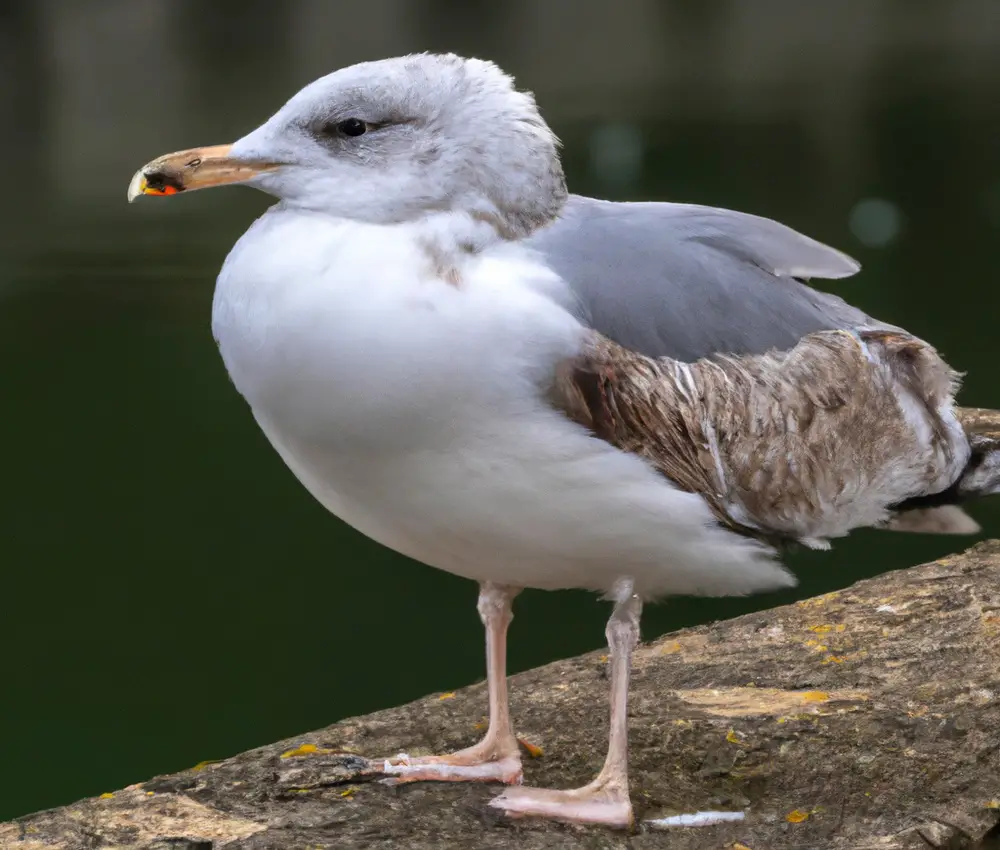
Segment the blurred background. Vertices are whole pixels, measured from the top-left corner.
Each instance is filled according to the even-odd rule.
[[[228,248],[270,200],[244,188],[126,206],[125,189],[135,168],[165,151],[233,140],[260,123],[300,86],[344,64],[419,50],[449,50],[494,59],[536,94],[543,112],[564,142],[569,183],[576,192],[618,199],[666,199],[732,207],[778,219],[860,258],[863,274],[828,286],[869,312],[931,339],[967,377],[964,403],[1000,406],[997,333],[1000,223],[1000,4],[995,0],[703,0],[697,3],[660,0],[285,0],[4,0],[0,5],[0,159],[4,184],[0,234],[0,427],[3,437],[0,501],[0,818],[66,802],[483,678],[483,646],[473,584],[395,556],[342,525],[311,499],[266,443],[224,372],[208,327],[213,281]],[[791,556],[802,585],[794,592],[736,600],[679,600],[647,609],[643,636],[790,601],[960,549],[970,540],[867,532],[838,543],[834,552]],[[509,649],[514,671],[601,646],[606,606],[586,593],[527,593],[519,600]],[[1000,499],[972,509],[987,533],[1000,534]]]

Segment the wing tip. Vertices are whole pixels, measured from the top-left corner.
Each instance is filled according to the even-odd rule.
[[[862,268],[861,263],[852,257],[844,253],[825,245],[821,245],[825,255],[822,262],[811,262],[807,264],[792,265],[786,268],[774,268],[773,273],[779,277],[786,277],[810,280],[814,278],[833,280],[847,278],[857,274]]]

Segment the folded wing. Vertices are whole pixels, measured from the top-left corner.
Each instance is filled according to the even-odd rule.
[[[817,548],[859,526],[884,526],[894,520],[896,507],[907,501],[944,493],[961,480],[971,456],[970,443],[953,406],[959,378],[927,343],[901,332],[876,328],[857,331],[823,331],[807,335],[788,351],[743,356],[721,355],[688,364],[674,359],[645,357],[595,333],[586,354],[560,367],[552,391],[554,403],[594,433],[622,450],[640,455],[682,489],[701,494],[721,522],[737,532],[776,542],[795,541]]]

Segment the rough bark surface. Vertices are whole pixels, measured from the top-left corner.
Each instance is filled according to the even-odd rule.
[[[988,542],[956,556],[858,583],[850,588],[788,606],[668,635],[637,650],[631,705],[631,778],[639,826],[632,834],[534,821],[507,822],[485,804],[499,789],[493,786],[420,783],[392,788],[382,784],[365,756],[448,751],[472,743],[481,732],[486,696],[483,684],[355,719],[227,759],[0,825],[0,846],[6,850],[137,848],[144,850],[267,850],[377,848],[631,848],[791,850],[974,848],[1000,847],[995,814],[1000,802],[1000,542]],[[590,780],[603,759],[607,713],[606,659],[596,652],[520,674],[511,681],[513,711],[519,733],[545,750],[539,758],[526,758],[526,782],[567,788]],[[744,823],[662,831],[650,829],[641,820],[704,809],[747,810]]]

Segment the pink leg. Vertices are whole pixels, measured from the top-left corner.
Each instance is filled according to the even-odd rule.
[[[509,710],[506,674],[506,645],[507,631],[512,618],[512,602],[521,589],[488,582],[481,584],[477,607],[486,631],[487,677],[489,696],[489,726],[483,739],[473,746],[448,755],[412,758],[404,754],[385,761],[385,773],[394,775],[394,783],[424,780],[451,781],[497,781],[509,784],[521,784],[522,774],[519,746],[512,727]]]
[[[632,652],[638,641],[642,601],[633,591],[633,582],[628,579],[617,582],[612,592],[615,605],[606,630],[612,661],[609,748],[603,768],[594,780],[581,788],[570,790],[554,790],[526,787],[509,789],[489,803],[515,817],[534,815],[572,822],[601,824],[625,829],[632,825],[633,816],[628,787],[627,703]]]

